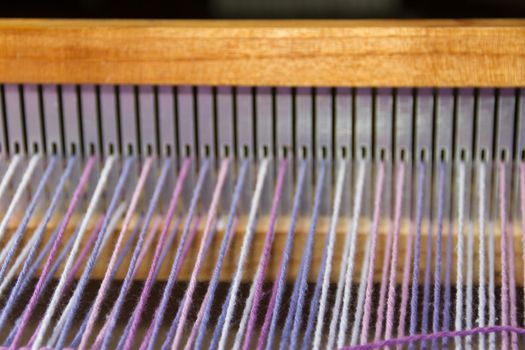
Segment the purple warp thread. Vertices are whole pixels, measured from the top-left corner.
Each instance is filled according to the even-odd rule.
[[[71,200],[63,220],[61,223],[59,233],[53,245],[39,279],[29,302],[22,316],[19,327],[9,348],[13,350],[17,348],[18,344],[23,334],[25,328],[35,308],[41,292],[42,290],[42,286],[46,278],[52,263],[54,260],[59,248],[60,243],[70,220],[75,210],[78,203],[80,202],[81,196],[85,189],[90,175],[95,163],[96,158],[92,155],[87,162]]]
[[[175,254],[176,259],[173,262],[171,267],[169,276],[163,291],[161,300],[156,309],[154,318],[147,333],[139,349],[147,348],[148,349],[153,349],[168,305],[169,300],[185,256],[183,252],[186,246],[186,241],[190,233],[191,225],[194,215],[197,210],[197,206],[199,202],[204,182],[208,172],[209,164],[209,160],[204,160],[199,171],[198,180],[193,192],[182,234]]]
[[[500,161],[499,168],[499,209],[501,228],[501,286],[501,320],[504,325],[509,325],[509,293],[507,258],[507,219],[506,196],[505,190],[506,188],[506,179],[505,164]],[[509,342],[508,335],[505,331],[502,335],[502,349],[509,349]]]
[[[437,228],[437,232],[436,255],[435,260],[434,283],[434,297],[433,302],[434,304],[432,328],[433,326],[433,332],[439,332],[439,318],[440,300],[441,278],[441,269],[442,241],[444,210],[445,190],[445,166],[444,162],[440,162],[439,168],[438,189],[438,197],[437,220],[438,227]],[[438,345],[436,341],[432,341],[432,348],[437,350]]]
[[[419,175],[418,177],[417,198],[416,221],[416,234],[415,249],[413,261],[413,274],[411,295],[410,316],[410,325],[409,332],[411,336],[416,333],[418,306],[418,294],[419,272],[419,268],[421,248],[421,230],[423,211],[424,191],[425,175],[426,167],[424,162],[420,162],[418,171]]]
[[[238,203],[242,192],[249,164],[248,160],[244,160],[242,164],[234,190],[229,211],[225,234],[222,241],[220,250],[208,288],[206,295],[210,297],[201,305],[202,317],[200,325],[195,324],[193,328],[198,327],[198,333],[196,337],[194,348],[201,349],[210,315],[210,311],[215,297],[215,292],[219,282],[220,274],[226,253],[228,250],[234,233],[234,229],[237,223],[236,215]]]
[[[136,235],[137,236],[142,225],[143,218],[140,214],[138,219],[125,244],[124,248],[120,251],[119,256],[115,264],[115,268],[110,276],[110,280],[113,281],[113,279],[128,253],[131,249],[132,244],[135,240]],[[90,313],[93,306],[93,302],[88,311],[84,316],[84,319],[69,346],[71,348],[77,348],[80,343],[81,338],[87,325]],[[59,347],[55,345],[57,348]]]
[[[282,160],[279,169],[280,175],[274,191],[274,199],[272,205],[270,216],[270,221],[265,241],[262,255],[260,263],[260,273],[256,281],[256,290],[254,295],[254,299],[251,310],[245,337],[242,349],[245,350],[249,350],[250,345],[257,317],[258,308],[262,298],[264,277],[265,277],[266,270],[270,260],[271,250],[274,239],[279,207],[282,196],[284,179],[288,162],[286,160]]]
[[[164,219],[164,225],[155,250],[153,261],[150,267],[150,270],[134,314],[133,315],[133,320],[130,327],[130,336],[126,338],[127,340],[123,348],[127,348],[132,346],[136,331],[140,321],[143,310],[146,304],[147,299],[154,282],[154,278],[157,272],[157,266],[161,261],[161,255],[167,233],[168,235],[169,226],[175,213],[184,182],[189,169],[190,162],[187,159],[184,163],[176,183],[168,211]]]
[[[58,348],[62,348],[65,341],[82,298],[80,298],[89,280],[89,276],[94,268],[100,253],[106,235],[106,231],[115,210],[121,197],[125,183],[131,168],[134,159],[130,156],[125,162],[118,180],[111,200],[107,210],[106,216],[102,224],[101,233],[97,238],[91,254],[80,277],[70,302],[71,308],[66,318],[60,335],[55,345]]]
[[[311,268],[312,260],[313,248],[320,210],[325,183],[326,163],[322,161],[316,185],[316,190],[311,218],[311,222],[304,254],[301,263],[301,269],[296,279],[297,286],[297,290],[294,289],[294,293],[290,301],[288,313],[285,325],[279,347],[280,350],[285,350],[288,339],[290,339],[291,348],[298,348],[297,337],[303,321],[303,310],[308,288],[308,276]],[[310,330],[309,330],[312,335],[314,312],[316,315],[317,311],[312,310],[317,307],[320,295],[320,282],[324,268],[322,261],[320,268],[318,278],[316,285],[317,296],[314,296],[311,306],[310,314],[312,314],[312,318]]]
[[[291,214],[291,217],[287,239],[278,275],[273,287],[270,303],[268,305],[263,325],[260,334],[257,346],[257,350],[262,350],[264,346],[271,325],[275,326],[280,313],[281,304],[285,287],[287,271],[295,236],[296,224],[299,213],[306,173],[307,166],[307,162],[305,159],[301,165],[296,186],[294,202]]]
[[[394,223],[392,231],[393,238],[391,243],[392,255],[390,265],[390,272],[388,282],[388,293],[385,328],[385,337],[390,339],[394,326],[394,316],[396,300],[396,276],[398,264],[399,242],[400,225],[403,200],[404,178],[405,166],[402,161],[399,165],[396,182],[396,191],[395,206]],[[378,316],[378,322],[381,318],[381,324],[376,323],[376,338],[373,340],[380,341],[383,323],[383,310],[381,310],[381,316]],[[409,240],[406,245],[407,253],[407,257],[410,253],[411,241],[411,231],[409,228]]]
[[[434,333],[410,335],[405,337],[389,339],[371,343],[353,346],[342,347],[343,350],[367,350],[376,349],[384,347],[389,347],[408,344],[412,344],[416,342],[437,340],[441,338],[464,337],[479,334],[488,334],[493,333],[508,332],[519,335],[525,335],[525,328],[509,326],[490,326],[488,327],[479,327],[468,330],[450,331],[443,331]]]
[[[449,230],[447,240],[446,262],[445,285],[444,297],[443,320],[443,325],[442,329],[445,331],[449,330],[451,313],[450,311],[451,305],[451,285],[452,263],[452,239],[453,235],[452,228],[452,224],[449,218]],[[444,338],[442,342],[443,346],[446,346],[448,343],[448,338]]]
[[[372,300],[375,264],[378,255],[376,250],[377,244],[377,239],[379,228],[379,224],[381,213],[381,209],[383,197],[384,183],[384,178],[385,166],[382,160],[379,165],[378,173],[376,181],[374,204],[373,222],[370,234],[372,235],[371,240],[371,247],[370,249],[371,253],[369,261],[368,273],[365,297],[365,304],[362,322],[362,326],[360,338],[362,344],[368,340],[368,335],[370,320],[372,313]]]
[[[216,219],[221,195],[228,171],[229,165],[229,159],[227,158],[222,161],[212,198],[208,211],[207,217],[201,240],[191,276],[182,301],[179,308],[180,312],[180,319],[172,323],[172,326],[176,329],[172,348],[178,348],[179,342],[180,342],[187,318],[189,314],[193,299],[193,294],[197,286],[198,276],[204,261],[206,259],[207,249],[216,232],[214,222]],[[125,350],[129,347],[125,346]]]

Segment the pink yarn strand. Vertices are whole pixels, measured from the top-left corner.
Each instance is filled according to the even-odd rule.
[[[145,183],[153,162],[152,158],[148,157],[143,165],[141,173],[124,220],[117,242],[115,246],[103,280],[96,298],[88,320],[87,325],[79,346],[79,349],[86,349],[97,318],[100,313],[101,305],[109,289],[110,279],[111,273],[114,268],[123,245],[128,228],[137,206]]]
[[[49,254],[45,264],[30,300],[23,314],[19,327],[11,344],[9,347],[10,350],[16,349],[34,309],[35,308],[41,292],[43,284],[56,255],[61,241],[64,235],[70,220],[81,198],[81,196],[87,186],[88,181],[95,164],[95,157],[91,156],[88,160],[73,195],[63,220],[60,225],[59,232]]]

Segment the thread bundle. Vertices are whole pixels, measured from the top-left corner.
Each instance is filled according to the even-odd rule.
[[[220,162],[147,158],[68,159],[14,156],[0,179],[0,197],[6,209],[0,218],[0,235],[3,239],[0,254],[0,311],[1,343],[4,348],[155,349],[210,349],[333,348],[365,349],[427,346],[435,350],[446,344],[459,348],[519,348],[520,339],[525,333],[522,302],[525,271],[525,165],[509,163],[426,162],[340,161],[335,163],[262,159],[258,164],[226,158]],[[272,194],[270,204],[263,201],[265,191]],[[24,176],[17,180],[14,173],[24,168]]]

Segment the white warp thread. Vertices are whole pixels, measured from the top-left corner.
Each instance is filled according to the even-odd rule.
[[[327,300],[330,282],[330,278],[332,267],[333,252],[335,244],[336,230],[342,201],[346,172],[346,162],[342,160],[339,164],[339,170],[337,176],[332,214],[329,232],[329,239],[327,247],[327,262],[323,277],[319,309],[317,316],[316,326],[313,343],[313,349],[319,349],[321,344],[323,327],[324,326],[325,312],[327,305]]]
[[[349,313],[344,310],[348,310],[351,300],[351,294],[353,273],[355,266],[356,241],[357,235],[357,230],[359,223],[359,214],[361,210],[362,200],[363,196],[366,170],[366,162],[361,159],[359,166],[358,174],[355,193],[354,214],[354,220],[352,226],[351,237],[351,241],[348,254],[348,266],[346,270],[345,276],[342,311],[337,338],[337,348],[341,348],[345,344],[346,340]]]
[[[260,199],[264,185],[265,180],[268,167],[268,160],[264,159],[261,163],[258,173],[254,194],[252,198],[248,220],[246,226],[245,233],[234,277],[231,286],[231,297],[227,308],[224,325],[223,326],[218,346],[218,350],[224,350],[226,345],[233,315],[237,301],[237,294],[244,270],[244,266],[249,253],[255,230]]]
[[[456,273],[456,289],[455,312],[455,330],[462,330],[463,308],[463,278],[464,280],[463,270],[464,260],[463,262],[464,246],[464,225],[465,181],[465,163],[460,161],[459,166],[458,189],[458,227],[456,251],[457,264]],[[455,345],[456,349],[461,349],[462,341],[460,337],[455,337]]]
[[[68,278],[70,272],[74,264],[76,256],[83,240],[83,236],[94,213],[99,203],[111,171],[116,160],[115,156],[109,156],[106,161],[101,173],[96,187],[85,215],[79,227],[79,231],[67,260],[60,279],[46,310],[46,312],[42,320],[38,333],[32,346],[32,350],[36,350],[40,348],[44,337],[55,311],[59,304],[63,289]]]

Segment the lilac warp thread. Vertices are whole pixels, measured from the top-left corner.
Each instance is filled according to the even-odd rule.
[[[434,305],[432,325],[433,332],[439,332],[439,314],[441,297],[440,299],[441,281],[441,269],[442,241],[443,227],[444,211],[445,189],[445,166],[444,162],[440,162],[439,166],[438,189],[438,197],[437,220],[438,227],[437,228],[437,235],[434,278],[434,296],[433,301]],[[432,345],[433,349],[437,350],[437,342],[433,340]]]
[[[172,348],[177,349],[181,339],[187,317],[192,303],[194,291],[197,285],[197,278],[206,255],[209,242],[214,236],[216,231],[213,226],[216,219],[220,198],[229,168],[229,160],[227,157],[222,163],[208,213],[205,226],[204,233],[202,237],[197,256],[188,287],[185,292],[184,301],[181,305],[181,320],[179,320],[175,334],[175,338],[173,342]],[[125,349],[129,348],[127,345]]]
[[[63,261],[70,250],[75,240],[78,235],[79,231],[78,226],[74,232],[71,236],[59,255],[55,261],[49,272],[48,276],[43,285],[41,290],[45,290]],[[22,291],[23,292],[28,285],[32,277],[51,248],[52,242],[55,238],[58,233],[58,228],[53,235],[49,243],[43,250],[32,266],[25,281],[20,290],[20,295]],[[12,342],[16,333],[21,317],[19,317],[10,332],[4,343],[8,345]]]
[[[218,286],[220,274],[226,253],[230,245],[236,223],[236,217],[237,207],[240,199],[249,165],[249,161],[245,160],[242,164],[234,190],[231,203],[225,234],[222,241],[219,254],[207,292],[207,296],[209,295],[201,307],[200,316],[202,310],[201,324],[195,323],[194,328],[198,327],[198,334],[196,335],[195,346],[196,349],[201,349],[210,315],[210,311],[214,300],[216,288]]]
[[[488,327],[479,327],[468,330],[450,331],[443,331],[434,333],[422,334],[418,334],[397,338],[389,339],[371,343],[353,346],[342,347],[343,350],[369,350],[402,345],[411,344],[424,341],[431,341],[446,338],[461,337],[472,336],[478,334],[487,334],[507,332],[519,335],[525,335],[525,328],[509,326],[490,326]]]
[[[71,308],[65,320],[63,329],[59,337],[56,347],[60,349],[63,345],[76,313],[81,301],[81,296],[88,282],[91,271],[94,269],[96,262],[101,250],[107,228],[120,199],[134,159],[130,156],[125,162],[117,183],[110,203],[108,207],[107,214],[102,224],[101,232],[96,241],[92,253],[80,278],[74,293],[71,299]]]
[[[404,162],[401,162],[398,170],[397,177],[394,222],[392,236],[392,254],[390,266],[390,272],[388,282],[388,291],[386,315],[385,334],[385,338],[390,338],[394,327],[394,316],[396,300],[396,276],[398,265],[399,241],[400,225],[403,201],[403,195],[405,171],[405,166]],[[378,311],[378,321],[376,324],[376,335],[375,340],[380,340],[383,323],[383,316],[379,316],[379,309]],[[407,244],[407,251],[410,251],[410,244]],[[381,314],[383,314],[383,310],[381,310]]]
[[[112,281],[117,271],[121,265],[128,253],[131,249],[132,244],[139,232],[139,230],[142,224],[143,218],[141,215],[139,218],[127,241],[126,242],[124,248],[120,251],[119,256],[115,265],[115,268],[113,272],[110,277]],[[74,337],[69,346],[71,348],[77,348],[80,342],[82,336],[87,325],[88,319],[93,303],[85,316],[83,321],[77,332]]]
[[[80,268],[92,246],[97,236],[99,236],[103,221],[106,215],[102,214],[95,226],[88,237],[86,242],[83,248],[77,257],[74,265],[70,272],[66,281],[62,295],[66,293],[72,282],[76,274]],[[42,323],[42,319],[38,326],[28,342],[29,345],[31,345],[36,337]],[[56,270],[51,269],[50,273],[45,283],[49,283],[60,264],[56,264]],[[56,261],[62,260],[70,250],[72,246],[69,246],[68,249],[63,249],[60,257]],[[76,237],[78,234],[78,229],[75,235]],[[71,241],[71,244],[75,241]]]
[[[374,268],[377,257],[377,241],[383,196],[385,165],[382,160],[379,165],[375,194],[374,203],[373,224],[371,230],[371,253],[369,262],[365,301],[365,306],[362,321],[362,326],[360,338],[362,344],[368,340],[368,334],[370,319],[372,312],[372,299],[374,275]]]
[[[501,229],[501,241],[500,239],[501,248],[501,320],[504,325],[509,325],[509,291],[507,259],[507,219],[506,196],[506,174],[504,161],[499,164],[499,170],[498,174],[499,178],[499,209]],[[508,335],[505,331],[502,335],[502,349],[509,349],[509,342]]]
[[[65,170],[55,188],[51,202],[47,209],[43,219],[34,234],[36,239],[26,258],[21,271],[18,276],[15,284],[11,291],[3,309],[0,314],[0,326],[6,323],[7,318],[16,304],[16,301],[27,285],[31,276],[33,275],[40,263],[46,256],[42,253],[50,250],[54,247],[56,240],[61,232],[61,226],[58,227],[53,234],[53,239],[48,242],[41,253],[38,256],[35,264],[31,265],[33,258],[37,252],[39,244],[44,234],[46,227],[54,212],[59,202],[66,182],[71,174],[76,163],[76,157],[71,157],[68,162]]]
[[[108,321],[107,328],[105,335],[102,341],[101,348],[106,349],[113,334],[113,330],[116,325],[123,304],[128,291],[132,283],[139,257],[141,252],[143,241],[146,235],[149,224],[157,206],[160,200],[165,181],[168,175],[171,161],[168,158],[164,163],[153,194],[149,201],[148,208],[145,218],[143,229],[139,235],[134,252],[133,252],[128,271],[124,279],[121,291],[116,301],[112,312]],[[97,342],[99,339],[97,336]]]
[[[178,216],[168,237],[164,243],[162,252],[155,270],[154,274],[155,278],[158,274],[164,262],[169,251],[171,250],[176,234],[178,231],[181,218],[182,217]],[[137,316],[137,313],[139,305],[137,303],[130,319],[129,318],[125,328],[120,337],[117,347],[120,350],[123,346],[125,341],[129,335],[130,330],[132,324]]]
[[[294,202],[292,209],[289,229],[281,263],[276,281],[274,284],[272,291],[271,299],[267,309],[262,329],[261,330],[257,346],[257,350],[262,350],[265,344],[268,333],[273,334],[280,312],[283,295],[285,288],[285,282],[289,261],[291,257],[291,253],[293,246],[295,235],[296,224],[299,213],[306,174],[307,166],[307,162],[305,159],[301,165],[296,186]],[[268,346],[271,346],[273,342],[273,335],[268,340]]]
[[[410,326],[409,331],[411,335],[415,334],[417,325],[418,301],[419,268],[421,248],[421,230],[423,213],[424,193],[424,189],[426,166],[422,160],[419,165],[418,174],[416,221],[416,235],[415,248],[413,262],[413,269],[410,311]]]
[[[326,162],[322,161],[316,185],[316,190],[311,218],[310,228],[305,246],[305,251],[301,263],[301,267],[294,286],[294,292],[291,299],[285,323],[285,327],[280,342],[279,349],[283,350],[287,347],[288,341],[291,336],[293,341],[294,334],[294,329],[300,328],[302,322],[304,302],[308,288],[308,277],[311,267],[311,262],[313,251],[313,247],[319,216],[322,199],[325,187]],[[271,342],[269,338],[268,343]]]
[[[21,222],[18,226],[13,238],[15,241],[9,250],[6,257],[2,263],[0,270],[0,280],[3,280],[4,276],[13,256],[17,250],[17,248],[25,232],[31,218],[37,206],[44,191],[45,186],[55,167],[57,162],[57,157],[52,157],[41,179],[30,203],[26,210],[23,218]]]
[[[147,334],[142,343],[140,348],[146,347],[149,349],[153,349],[165,314],[169,299],[183,261],[183,255],[182,251],[184,250],[186,241],[190,232],[192,222],[202,191],[204,185],[204,181],[208,172],[209,165],[209,161],[205,160],[202,164],[199,173],[197,184],[194,189],[192,197],[184,227],[177,250],[175,254],[176,258],[173,262],[167,282],[162,295],[161,300],[156,310],[154,319]]]
[[[29,302],[23,314],[19,327],[9,348],[13,350],[16,349],[31,315],[35,308],[41,292],[43,283],[46,278],[52,263],[58,251],[58,248],[67,228],[68,224],[85,189],[91,172],[94,167],[96,158],[92,155],[87,162],[83,172],[73,195],[63,220],[60,226],[60,230],[56,240],[53,245],[39,279]]]
[[[265,241],[262,255],[260,263],[260,274],[257,278],[256,283],[256,289],[247,328],[244,342],[242,348],[244,350],[249,350],[257,316],[258,309],[262,298],[262,291],[265,274],[270,258],[272,246],[275,234],[275,227],[277,222],[279,206],[281,201],[284,180],[284,176],[280,176],[276,185],[274,195],[270,216],[270,222]],[[287,166],[287,161],[283,160],[280,165],[279,173],[284,173]]]
[[[171,221],[175,213],[180,195],[182,191],[183,185],[188,172],[190,163],[187,158],[184,162],[180,172],[164,222],[164,226],[159,238],[152,264],[145,284],[135,311],[133,315],[133,320],[130,326],[130,336],[126,338],[130,343],[126,343],[126,347],[131,347],[132,343],[135,338],[136,329],[139,324],[143,310],[145,306],[147,298],[151,289],[158,269],[157,264],[160,268],[160,262],[164,259],[161,256],[165,238],[167,234]]]

